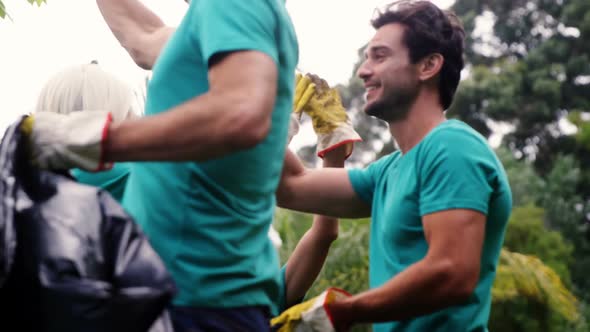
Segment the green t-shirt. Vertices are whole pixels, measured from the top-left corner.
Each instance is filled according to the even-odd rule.
[[[511,190],[503,167],[484,138],[466,124],[455,120],[448,120],[436,127],[417,145],[404,155],[398,151],[375,162],[363,170],[350,170],[349,176],[354,189],[359,196],[372,206],[369,271],[371,288],[379,287],[426,255],[428,248],[422,223],[422,216],[436,212],[451,209],[471,209],[484,213],[487,217],[479,281],[473,294],[466,303],[448,308],[431,314],[404,321],[375,324],[374,331],[419,332],[427,331],[446,332],[464,332],[487,331],[491,302],[491,290],[512,204]],[[461,242],[470,239],[456,239]]]
[[[111,196],[119,202],[121,202],[126,187],[126,183],[130,172],[130,165],[127,163],[115,163],[112,169],[108,171],[96,172],[88,172],[78,169],[71,170],[71,173],[78,182],[85,184],[102,188],[111,194]]]
[[[276,313],[275,303],[279,295],[279,264],[276,251],[267,235],[275,207],[275,194],[283,163],[294,88],[294,73],[298,58],[298,48],[295,31],[282,0],[193,0],[184,18],[157,60],[147,92],[146,115],[151,116],[168,110],[208,91],[208,64],[212,56],[221,53],[244,50],[256,50],[273,58],[278,68],[277,95],[270,132],[263,142],[252,148],[205,162],[152,162],[134,163],[123,202],[125,207],[142,227],[157,252],[162,258],[180,290],[172,303],[181,306],[229,307],[258,305],[267,306]],[[196,123],[194,130],[201,130]]]

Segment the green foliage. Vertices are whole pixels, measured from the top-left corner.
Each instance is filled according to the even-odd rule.
[[[503,249],[501,253],[496,279],[492,294],[495,301],[506,301],[521,296],[534,301],[543,306],[547,311],[551,310],[561,315],[569,321],[575,322],[579,319],[578,306],[578,301],[566,288],[559,277],[554,271],[535,256],[529,256],[513,252]],[[544,317],[537,317],[541,319]]]
[[[339,238],[333,243],[323,269],[307,294],[307,299],[318,295],[327,288],[332,286],[342,288],[353,294],[368,290],[368,264],[369,220],[363,219],[361,220],[340,220]],[[311,225],[312,221],[311,215],[278,209],[276,216],[274,226],[281,236],[283,244],[279,251],[281,262],[285,263],[299,240]],[[353,332],[370,331],[370,325],[363,325],[353,328]]]
[[[512,191],[513,201],[513,206],[518,206],[530,204],[536,204],[538,200],[538,195],[544,187],[545,183],[542,178],[539,177],[531,165],[525,161],[517,160],[509,149],[502,147],[495,151],[503,164],[507,173]]]
[[[468,75],[461,83],[447,116],[462,119],[488,138],[492,134],[490,122],[504,122],[514,126],[514,130],[503,138],[503,145],[497,152],[505,167],[512,187],[515,208],[507,230],[505,242],[507,251],[503,252],[494,293],[495,298],[490,323],[490,331],[548,331],[552,332],[589,331],[590,311],[588,304],[590,300],[590,238],[586,216],[590,211],[590,122],[581,115],[590,112],[590,1],[586,0],[476,0],[456,0],[452,8],[462,19],[467,33],[466,48]],[[357,78],[352,77],[347,86],[340,87],[343,100],[364,142],[355,146],[352,163],[363,165],[395,149],[385,134],[387,127],[380,122],[362,115],[363,90]],[[494,18],[491,35],[472,35],[477,20],[483,13],[491,13]],[[358,278],[366,285],[366,276],[355,274],[353,278],[338,279],[335,271],[328,276],[321,274],[326,282],[318,281],[313,287],[343,281],[354,283]],[[349,265],[344,269],[335,268],[343,258],[332,261],[330,255],[325,270],[360,272]],[[574,135],[564,132],[560,122],[567,117],[578,129]],[[361,248],[347,239],[359,230],[349,234],[343,231],[338,243],[344,240],[348,248]],[[360,254],[346,252],[358,266],[366,266]],[[362,285],[352,284],[352,288],[363,289]],[[361,226],[352,222],[345,227]],[[577,305],[574,295],[582,301]],[[576,312],[580,318],[573,323]]]
[[[10,15],[7,13],[6,8],[2,0],[0,0],[0,19],[3,19],[7,17],[10,18]],[[46,3],[46,0],[27,0],[31,5],[36,4],[37,6],[41,6],[44,3]]]
[[[582,118],[581,112],[571,112],[568,117],[568,120],[572,123],[577,127],[576,139],[580,145],[587,149],[590,149],[590,121],[586,120]]]
[[[360,220],[340,220],[339,238],[332,244],[329,255],[323,269],[308,294],[308,298],[318,295],[327,288],[333,286],[345,289],[351,293],[357,293],[368,289],[368,273],[369,219]],[[284,264],[302,236],[312,224],[312,215],[283,210],[279,210],[276,216],[275,227],[284,242],[280,249],[280,261]]]
[[[559,232],[546,229],[543,223],[545,216],[545,210],[530,204],[529,205],[517,207],[513,210],[507,229],[505,237],[504,247],[512,252],[517,252],[521,254],[536,256],[547,266],[552,269],[564,284],[571,286],[569,266],[573,261],[572,254],[573,250],[573,246],[565,241],[563,237]]]

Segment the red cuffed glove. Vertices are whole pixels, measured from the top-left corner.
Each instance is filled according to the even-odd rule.
[[[21,126],[21,130],[29,139],[32,162],[41,168],[56,170],[62,170],[74,168],[78,168],[89,171],[99,171],[111,168],[112,164],[104,161],[104,145],[106,141],[109,127],[112,121],[111,113],[104,111],[85,111],[66,114],[61,114],[50,112],[38,112],[25,118]]]

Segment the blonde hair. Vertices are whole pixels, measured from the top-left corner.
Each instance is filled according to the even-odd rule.
[[[111,74],[103,70],[99,65],[93,63],[82,65],[72,66],[56,74],[47,81],[38,98],[36,108],[38,112],[53,112],[65,114],[78,111],[110,111],[113,116],[113,121],[118,122],[138,114],[137,105],[134,93],[131,87],[121,81]]]

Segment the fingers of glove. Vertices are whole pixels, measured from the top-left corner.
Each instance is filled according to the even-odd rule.
[[[312,119],[316,133],[321,134],[326,134],[332,131],[343,122],[347,120],[346,111],[342,103],[338,90],[329,86],[327,82],[316,75],[312,74],[306,74],[316,87],[315,93],[303,108],[303,112],[307,113]]]
[[[29,115],[22,121],[20,125],[20,129],[25,135],[30,137],[32,133],[34,124],[34,117],[33,115]]]
[[[330,87],[328,83],[323,79],[317,75],[309,73],[305,75],[311,80],[311,82],[315,84],[317,93],[321,93],[326,91],[331,88]]]
[[[296,81],[294,98],[294,102],[296,103],[301,99],[308,87],[312,83],[310,78],[306,76],[302,76],[301,74],[297,74],[296,77]]]
[[[313,84],[309,84],[303,94],[297,102],[296,107],[295,105],[294,112],[297,113],[301,113],[305,106],[309,103],[316,92],[315,85]]]
[[[312,83],[309,77],[298,74],[298,77],[296,85],[296,89],[294,98],[293,111],[296,113],[300,113],[305,106],[310,100],[315,93],[315,84]]]

